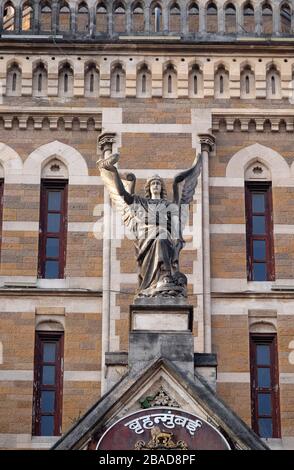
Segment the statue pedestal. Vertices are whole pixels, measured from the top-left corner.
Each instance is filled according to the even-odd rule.
[[[194,339],[192,334],[193,316],[193,306],[185,304],[182,300],[170,299],[168,301],[158,302],[158,299],[141,299],[134,304],[130,306],[130,322],[129,353],[128,360],[130,369],[141,370],[151,362],[157,358],[165,358],[173,362],[184,372],[188,374],[194,374]]]

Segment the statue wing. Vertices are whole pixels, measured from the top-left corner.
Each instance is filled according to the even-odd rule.
[[[124,223],[131,231],[134,227],[134,215],[131,210],[130,205],[125,201],[125,197],[121,195],[118,189],[116,180],[118,177],[127,195],[133,195],[135,191],[136,179],[135,175],[131,173],[125,174],[120,174],[114,166],[119,158],[119,154],[113,154],[109,158],[100,160],[96,163],[99,169],[101,177],[108,191],[112,203],[121,214]]]
[[[173,185],[174,201],[179,207],[180,211],[180,227],[181,231],[182,231],[188,219],[189,215],[189,205],[193,198],[198,181],[199,176],[201,172],[202,166],[202,157],[200,153],[195,160],[193,166],[189,169],[182,172],[175,176]]]

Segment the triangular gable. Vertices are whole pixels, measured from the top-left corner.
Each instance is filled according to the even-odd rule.
[[[90,442],[94,443],[93,448],[98,439],[108,427],[121,418],[129,413],[139,410],[146,397],[150,397],[161,388],[168,391],[169,397],[182,409],[195,414],[209,422],[219,430],[231,444],[232,448],[264,450],[269,449],[260,438],[217,396],[213,390],[199,374],[195,373],[194,380],[181,372],[178,367],[165,358],[156,360],[142,371],[135,373],[131,370],[106,394],[94,405],[79,420],[69,431],[56,442],[52,449],[57,450],[80,449],[87,447]]]

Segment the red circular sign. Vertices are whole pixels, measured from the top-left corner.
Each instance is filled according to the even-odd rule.
[[[156,407],[143,410],[130,414],[119,420],[110,427],[103,435],[99,441],[96,448],[98,450],[203,450],[229,450],[230,446],[226,440],[218,430],[202,418],[192,414],[176,408],[160,407]]]

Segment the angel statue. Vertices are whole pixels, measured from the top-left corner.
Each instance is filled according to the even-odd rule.
[[[124,224],[131,230],[135,244],[136,253],[139,270],[139,281],[137,297],[187,297],[187,277],[179,271],[179,254],[185,244],[182,234],[184,227],[189,215],[189,205],[193,198],[201,168],[201,156],[197,157],[191,168],[178,174],[174,179],[173,186],[173,201],[168,201],[166,187],[164,181],[160,176],[155,175],[148,179],[145,185],[145,198],[135,194],[135,188],[136,178],[134,174],[121,175],[115,165],[119,159],[119,154],[111,154],[108,158],[102,159],[97,162],[102,179],[108,190],[112,201],[121,212]]]

